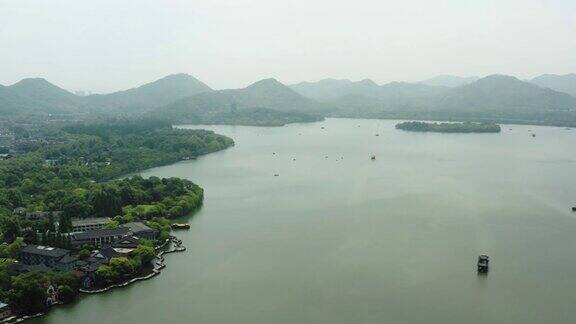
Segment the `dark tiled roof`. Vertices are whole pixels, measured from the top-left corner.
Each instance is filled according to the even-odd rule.
[[[81,233],[76,233],[72,235],[75,240],[85,240],[94,238],[114,236],[122,235],[126,235],[130,229],[122,227],[118,227],[120,228],[112,229],[102,229]]]
[[[132,236],[126,236],[116,240],[112,245],[114,247],[136,247],[140,244],[140,239],[136,237]]]
[[[153,231],[153,229],[152,229],[143,223],[141,222],[130,222],[120,225],[123,227],[129,228],[134,234],[136,234],[143,231]]]
[[[64,264],[72,263],[77,261],[77,257],[75,256],[70,255],[66,255],[57,262]]]
[[[74,227],[77,226],[94,225],[105,224],[109,222],[111,218],[89,218],[85,219],[82,219],[72,220],[72,224]]]
[[[26,253],[46,256],[58,258],[68,254],[70,251],[64,249],[46,246],[32,245],[26,245],[21,251],[22,253]]]

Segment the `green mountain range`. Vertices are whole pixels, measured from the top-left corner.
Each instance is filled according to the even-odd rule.
[[[130,117],[144,116],[168,119],[176,123],[266,125],[283,125],[288,123],[316,121],[328,117],[393,118],[504,122],[576,126],[576,98],[570,95],[576,74],[562,76],[544,75],[529,81],[523,81],[511,76],[493,75],[478,79],[443,76],[416,83],[395,82],[379,85],[368,79],[356,82],[348,80],[325,79],[317,82],[304,82],[287,86],[274,79],[264,79],[242,89],[213,90],[208,86],[190,75],[175,74],[133,89],[102,95],[77,96],[42,79],[26,79],[9,86],[0,86],[0,113],[6,118],[17,116],[24,118],[50,116],[57,116],[61,119],[85,119],[118,116]]]
[[[97,110],[111,110],[127,112],[141,112],[148,109],[166,105],[182,98],[200,93],[213,91],[210,87],[197,79],[187,74],[174,74],[136,88],[104,95],[97,94],[88,96],[83,99],[87,107]]]
[[[283,125],[290,122],[299,122],[316,121],[322,119],[318,114],[325,110],[327,106],[301,95],[274,79],[266,79],[257,82],[245,88],[239,89],[232,89],[206,92],[179,100],[169,105],[156,109],[152,114],[184,122],[204,124],[216,124],[225,123],[249,125]]]
[[[545,74],[532,79],[530,82],[537,85],[541,87],[549,88],[557,91],[566,93],[576,97],[576,74],[572,74],[560,75],[549,74]]]
[[[202,82],[189,75],[183,74],[177,74],[165,77],[161,79],[136,88],[109,94],[84,96],[78,96],[54,85],[43,79],[25,79],[11,86],[0,86],[0,112],[9,115],[85,114],[93,113],[100,114],[126,114],[141,113],[149,109],[170,103],[185,97],[212,90]]]
[[[393,82],[382,85],[371,84],[358,90],[358,82],[343,81],[335,82],[323,80],[316,83],[300,83],[291,87],[300,93],[328,104],[332,109],[326,113],[328,116],[343,117],[424,119],[432,119],[486,121],[565,125],[576,125],[576,98],[565,93],[543,88],[529,82],[522,81],[512,76],[498,75],[491,75],[463,85],[453,87],[428,85],[423,83],[415,83]]]

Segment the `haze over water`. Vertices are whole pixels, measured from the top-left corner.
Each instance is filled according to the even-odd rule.
[[[168,267],[157,278],[103,295],[88,296],[72,306],[57,307],[47,316],[30,323],[89,323],[103,320],[107,323],[524,323],[572,323],[574,317],[576,217],[569,209],[575,204],[576,130],[530,126],[502,126],[502,134],[442,134],[405,132],[394,129],[395,121],[331,119],[324,122],[280,127],[202,126],[233,138],[237,146],[201,158],[143,172],[142,176],[181,177],[194,181],[206,189],[204,206],[190,221],[192,230],[177,232],[188,252],[168,256]],[[476,257],[483,252],[492,256],[489,276],[478,276],[475,269]],[[529,129],[538,135],[533,139]]]

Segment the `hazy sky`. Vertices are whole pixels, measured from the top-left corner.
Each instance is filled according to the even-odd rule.
[[[25,77],[43,77],[60,86],[72,90],[90,90],[96,92],[108,92],[136,86],[172,73],[190,73],[215,88],[242,87],[263,78],[274,77],[287,84],[306,80],[315,81],[326,77],[358,79],[370,78],[380,83],[396,80],[415,81],[441,74],[452,74],[464,76],[500,73],[526,78],[545,73],[576,73],[576,0],[357,0],[349,1],[327,0],[192,0],[188,1],[108,0],[0,0],[0,84],[9,85]]]

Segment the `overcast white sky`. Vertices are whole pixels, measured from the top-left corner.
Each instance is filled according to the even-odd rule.
[[[215,88],[242,87],[263,78],[274,77],[287,84],[305,80],[314,81],[327,77],[357,79],[370,78],[379,83],[397,80],[415,81],[441,74],[452,74],[465,76],[501,73],[527,78],[544,73],[576,73],[576,0],[359,0],[349,1],[327,0],[191,0],[187,1],[117,0],[0,0],[0,84],[8,85],[26,77],[43,77],[66,89],[108,92],[136,86],[173,73],[190,73]]]

